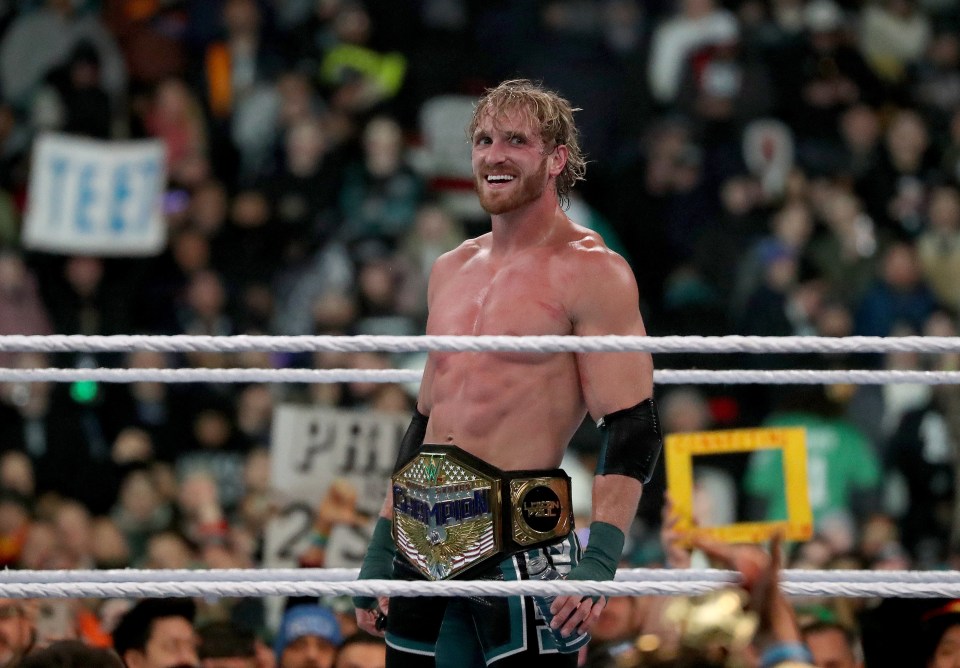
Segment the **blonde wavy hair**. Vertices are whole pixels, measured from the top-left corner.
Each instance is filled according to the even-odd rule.
[[[527,79],[516,79],[502,82],[496,87],[487,89],[476,105],[473,116],[467,128],[468,139],[472,141],[474,133],[482,118],[489,113],[496,119],[516,110],[528,115],[540,126],[540,136],[546,147],[566,145],[568,154],[565,166],[556,179],[556,189],[560,204],[565,208],[569,202],[569,194],[576,182],[584,180],[587,161],[579,145],[579,133],[573,118],[573,113],[581,109],[572,107],[568,101],[555,92]]]

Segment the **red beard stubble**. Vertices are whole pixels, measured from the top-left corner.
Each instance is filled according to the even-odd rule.
[[[475,175],[474,188],[478,196],[481,206],[488,214],[495,215],[507,213],[518,209],[538,199],[546,189],[548,165],[548,158],[544,157],[538,170],[533,174],[520,174],[516,179],[520,181],[519,187],[514,189],[508,194],[496,192],[492,193],[485,189],[486,182],[484,177]]]

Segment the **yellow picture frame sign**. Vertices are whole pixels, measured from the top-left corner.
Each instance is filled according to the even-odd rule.
[[[813,519],[808,490],[805,428],[765,428],[670,434],[665,439],[667,486],[679,519],[676,530],[691,536],[700,534],[729,543],[758,543],[769,539],[779,531],[787,541],[804,541],[812,537]],[[785,521],[743,522],[720,526],[706,527],[695,526],[693,520],[693,457],[697,455],[714,455],[738,452],[750,452],[765,449],[778,449],[782,451],[787,517]]]

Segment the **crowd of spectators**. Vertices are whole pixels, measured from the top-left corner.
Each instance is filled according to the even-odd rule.
[[[574,102],[590,165],[570,208],[572,219],[598,230],[635,270],[649,334],[957,335],[960,298],[960,9],[950,0],[574,0],[363,2],[359,0],[11,0],[0,3],[0,334],[422,334],[426,283],[432,261],[486,225],[470,191],[463,109],[487,86],[517,75],[542,81]],[[271,513],[270,434],[273,407],[284,401],[407,413],[414,404],[409,389],[392,384],[33,383],[0,386],[0,565],[17,568],[246,567],[261,565],[264,527]],[[659,388],[666,431],[769,425],[806,425],[816,536],[789,556],[794,567],[956,568],[960,540],[955,473],[960,434],[960,390],[950,386],[890,386]],[[21,243],[33,138],[50,131],[103,139],[157,138],[165,145],[168,181],[163,201],[167,248],[151,258],[67,256],[32,251]],[[3,367],[390,368],[419,361],[384,355],[225,353],[40,354],[0,352]],[[698,503],[716,522],[783,515],[770,460],[733,457],[698,469]],[[884,356],[656,356],[657,367],[957,369],[957,356],[898,353]],[[625,562],[634,566],[663,563],[658,533],[665,482],[661,473],[646,491]],[[110,605],[75,602],[44,620],[75,629],[109,627]],[[262,608],[234,601],[203,604],[202,616],[264,624]],[[572,446],[587,471],[597,443],[586,428]],[[850,625],[863,615],[838,602],[823,615]],[[315,544],[305,556],[307,564],[323,563]]]

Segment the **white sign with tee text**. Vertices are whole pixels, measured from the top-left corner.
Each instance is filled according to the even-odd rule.
[[[126,141],[103,141],[58,134],[44,134],[34,142],[23,241],[25,248],[56,253],[104,256],[144,256],[158,254],[167,242],[161,203],[165,185],[165,147],[159,140]]]

